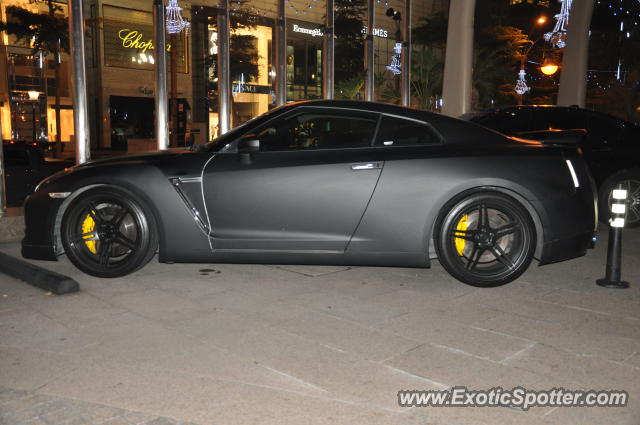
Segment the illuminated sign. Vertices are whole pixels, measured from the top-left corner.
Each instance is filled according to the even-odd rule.
[[[152,14],[148,12],[107,5],[103,5],[103,15],[104,65],[108,67],[117,67],[134,69],[153,70],[155,66],[155,60],[153,52],[155,47],[151,35],[153,31]],[[188,72],[187,59],[187,41],[185,35],[180,33],[173,47],[177,54],[177,72]],[[167,42],[167,51],[171,51],[171,47]]]
[[[293,24],[292,28],[293,32],[302,33],[310,35],[313,37],[319,36],[323,36],[324,34],[320,28],[316,28],[312,29],[301,27],[297,24]]]
[[[136,49],[140,49],[142,54],[149,50],[154,50],[154,46],[152,40],[142,41],[143,33],[139,31],[135,30],[125,29],[121,29],[118,33],[119,38],[122,40],[122,47],[127,48]],[[171,44],[167,43],[167,51],[170,51]]]
[[[383,38],[388,38],[388,33],[386,30],[379,28],[373,28],[372,34],[375,36]],[[364,34],[368,33],[367,32],[368,27],[364,25],[361,31]]]
[[[320,37],[324,35],[323,29],[319,28],[308,28],[301,26],[298,24],[292,24],[292,31],[298,33],[306,34],[315,37]],[[384,38],[388,38],[388,33],[386,30],[379,28],[374,28],[372,34],[377,37]],[[367,32],[367,26],[363,26],[361,32],[361,33],[366,34]]]

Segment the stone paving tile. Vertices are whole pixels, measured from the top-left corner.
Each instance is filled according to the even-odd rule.
[[[640,370],[629,365],[610,361],[592,356],[582,356],[541,344],[537,345],[529,350],[511,358],[504,363],[513,367],[560,380],[573,380],[585,387],[601,390],[625,390],[635,394],[640,394]]]
[[[477,328],[467,325],[457,323],[441,317],[436,317],[424,322],[420,327],[414,325],[423,321],[424,314],[413,312],[390,320],[379,326],[383,330],[407,338],[424,343],[438,344],[482,358],[495,361],[500,361],[531,346],[535,342],[530,340]]]
[[[299,265],[276,265],[274,266],[270,266],[281,270],[285,270],[294,273],[309,277],[315,277],[342,272],[349,270],[353,267],[339,266],[321,266]]]
[[[350,321],[319,313],[310,312],[286,322],[279,323],[277,327],[293,333],[302,337],[317,341],[324,344],[357,354],[366,360],[381,361],[409,350],[421,344],[419,341],[413,340],[390,333],[366,327]]]
[[[511,313],[501,313],[496,316],[485,321],[477,326],[508,335],[517,336],[538,342],[579,355],[587,355],[598,356],[610,360],[623,361],[640,349],[640,339],[625,338],[617,335],[615,331],[601,332],[596,329],[586,326],[544,321]]]
[[[195,424],[156,415],[151,415],[90,402],[36,393],[25,394],[26,392],[0,386],[0,393],[4,402],[0,405],[0,425],[143,425],[197,425]]]
[[[399,389],[440,389],[459,384],[477,388],[525,386],[530,389],[570,388],[627,389],[633,401],[640,393],[640,288],[631,277],[640,275],[637,253],[640,248],[640,229],[625,231],[623,275],[633,282],[627,291],[609,291],[593,284],[604,272],[606,237],[584,258],[538,268],[534,265],[516,283],[488,290],[469,287],[451,279],[436,261],[431,269],[348,267],[235,265],[160,264],[154,259],[147,267],[125,278],[104,280],[87,276],[71,267],[67,258],[38,264],[81,280],[81,292],[73,296],[52,297],[22,282],[0,278],[0,383],[14,388],[0,388],[0,425],[102,425],[184,424],[175,417],[202,424],[366,424],[475,425],[608,424],[636,425],[640,413],[634,403],[624,408],[536,408],[526,412],[501,408],[399,408],[396,397]],[[19,244],[0,246],[0,250],[19,255]]]

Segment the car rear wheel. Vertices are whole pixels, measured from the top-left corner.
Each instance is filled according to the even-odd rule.
[[[68,257],[73,264],[85,273],[102,278],[114,278],[132,273],[148,263],[155,253],[158,243],[154,217],[127,191],[109,187],[99,187],[84,192],[71,202],[62,219],[61,235],[63,246]]]
[[[515,280],[528,268],[534,255],[536,238],[535,227],[529,214],[517,201],[503,194],[486,192],[480,192],[468,196],[445,207],[436,227],[434,238],[436,251],[441,264],[455,278],[469,285],[481,287],[491,287],[500,286]]]
[[[640,227],[640,171],[630,170],[613,175],[602,184],[599,194],[599,216],[602,222],[608,222],[611,214],[611,205],[613,204],[612,191],[620,187],[621,188],[627,190],[626,212],[625,227],[631,228]]]

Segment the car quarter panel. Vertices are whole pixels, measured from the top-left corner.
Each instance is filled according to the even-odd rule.
[[[433,227],[445,204],[467,190],[495,188],[518,195],[527,201],[531,210],[537,214],[543,233],[539,239],[540,247],[546,241],[555,240],[567,233],[577,233],[594,230],[583,223],[576,224],[570,215],[576,208],[569,208],[575,201],[576,192],[564,159],[558,150],[536,146],[522,147],[517,145],[512,148],[486,146],[481,148],[458,147],[390,148],[384,153],[385,165],[380,180],[369,206],[349,245],[348,252],[426,252],[432,236]],[[572,212],[558,215],[549,207],[559,200]],[[586,214],[592,218],[593,211]]]

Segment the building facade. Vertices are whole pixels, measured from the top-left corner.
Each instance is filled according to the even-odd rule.
[[[84,0],[89,118],[92,150],[146,150],[155,147],[154,124],[154,55],[152,2],[148,0]],[[3,139],[43,143],[55,142],[59,131],[64,151],[73,151],[74,137],[69,58],[63,51],[57,59],[50,53],[34,52],[27,41],[18,42],[12,34],[2,34],[0,50],[0,115]],[[191,2],[179,1],[184,17],[191,22],[190,32],[167,37],[168,48],[171,146],[206,142],[218,136],[217,25],[219,11],[217,1],[195,0]],[[231,88],[231,125],[236,126],[275,107],[274,33],[278,15],[274,0],[240,0],[231,2],[230,28]],[[324,78],[322,65],[325,58],[323,46],[325,3],[321,0],[287,0],[286,8],[286,102],[321,98]],[[335,26],[336,98],[361,98],[363,91],[365,65],[363,42],[367,29],[366,0],[335,0]],[[376,0],[374,29],[376,100],[396,102],[399,96],[399,79],[393,69],[398,59],[396,44],[402,41],[400,30],[403,10],[403,0]],[[12,6],[44,14],[51,13],[46,1],[0,0],[0,20],[12,21]],[[448,0],[413,0],[412,21],[416,25],[420,18],[448,10]],[[67,3],[54,1],[56,16],[67,17]]]

